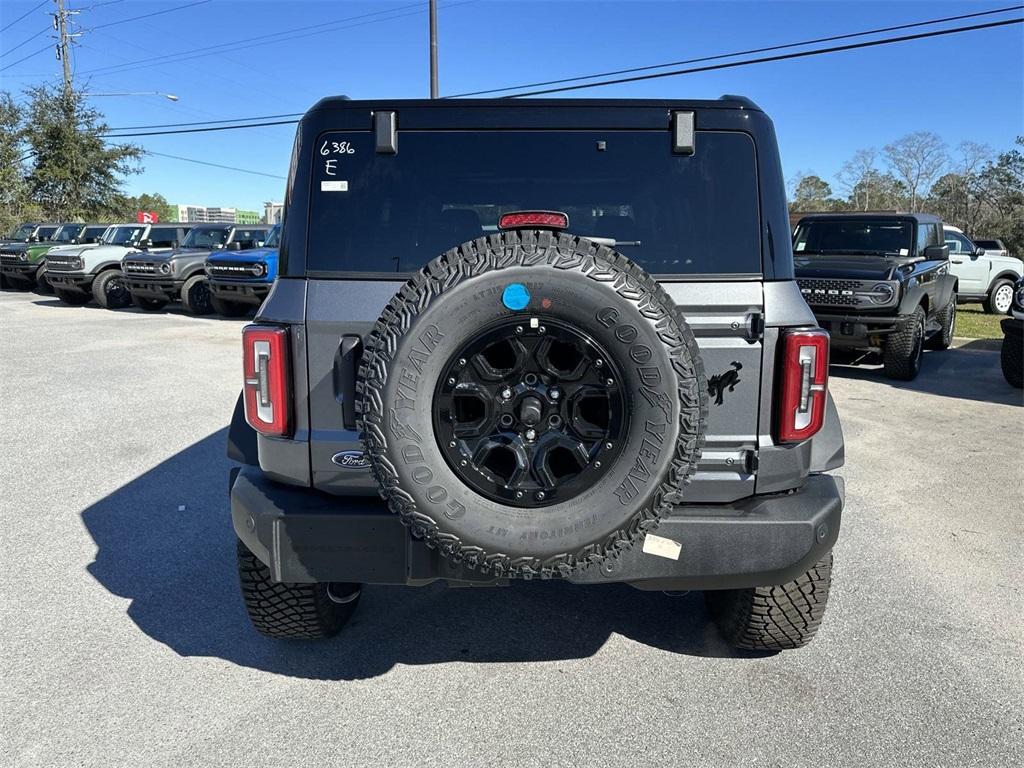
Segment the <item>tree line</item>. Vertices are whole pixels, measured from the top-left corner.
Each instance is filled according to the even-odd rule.
[[[1000,238],[1014,256],[1024,257],[1024,136],[1017,136],[1014,147],[999,153],[986,145],[965,141],[952,150],[935,133],[923,131],[909,134],[879,149],[871,148],[857,150],[840,168],[833,185],[813,173],[798,173],[790,182],[790,212],[815,212],[900,211],[933,213],[977,238]]]
[[[128,144],[108,144],[103,135],[108,129],[100,112],[85,103],[83,95],[74,91],[66,93],[59,87],[44,85],[27,89],[24,103],[18,103],[7,90],[0,93],[0,232],[7,233],[20,221],[133,221],[138,210],[157,211],[162,219],[175,219],[175,211],[160,194],[129,197],[122,190],[123,178],[140,171],[139,161],[144,153],[141,148]]]

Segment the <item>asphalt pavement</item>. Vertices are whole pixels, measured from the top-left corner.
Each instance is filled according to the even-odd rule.
[[[835,583],[822,631],[809,648],[771,656],[732,653],[719,638],[698,595],[645,594],[624,586],[585,588],[555,583],[521,583],[507,589],[367,588],[354,620],[337,639],[315,644],[262,639],[249,626],[238,595],[227,495],[226,424],[240,386],[240,321],[62,306],[52,298],[3,291],[0,302],[0,766],[564,766],[820,766],[853,765],[999,766],[1024,764],[1024,605],[1021,588],[1024,518],[1021,393],[1004,384],[992,346],[974,343],[927,354],[918,381],[895,385],[873,367],[833,368],[831,384],[847,439],[847,506],[835,557]]]

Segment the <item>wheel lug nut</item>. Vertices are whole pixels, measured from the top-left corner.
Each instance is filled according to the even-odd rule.
[[[538,333],[540,334],[544,334],[546,333],[546,329],[544,326],[540,326],[538,329]]]
[[[524,494],[523,493],[522,491],[517,491],[515,495],[517,499],[518,499],[522,498]]]
[[[607,378],[606,381],[606,385],[610,386],[614,384],[614,380],[611,378]]]
[[[468,461],[464,459],[460,461],[460,466],[464,467],[468,465]]]
[[[458,361],[458,365],[461,366],[465,366],[467,362],[465,358],[460,358]]]
[[[601,367],[602,367],[604,363],[602,359],[601,360],[600,358],[595,360],[595,366],[600,368]]]
[[[455,385],[456,381],[457,380],[453,377],[449,377],[448,381],[446,382],[450,385]]]
[[[613,443],[611,442],[606,442],[605,447],[610,450],[611,449],[613,448]]]
[[[510,387],[506,387],[501,390],[501,395],[502,399],[507,400],[511,398],[513,393]]]
[[[532,441],[536,439],[536,431],[531,428],[525,431],[525,437],[527,441]]]
[[[556,388],[552,388],[549,393],[551,400],[559,400],[561,392]]]
[[[520,334],[524,333],[523,332],[523,327],[518,325],[515,329],[515,333]]]
[[[455,448],[457,444],[456,443],[454,440],[449,442],[449,447],[451,448]]]
[[[596,460],[594,464],[595,468],[600,468],[601,466],[601,462]]]
[[[539,501],[545,500],[546,496],[545,492],[539,490],[536,494],[536,499]]]

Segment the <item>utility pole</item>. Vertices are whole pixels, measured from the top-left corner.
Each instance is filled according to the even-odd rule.
[[[439,99],[437,52],[437,9],[436,0],[429,0],[429,24],[430,46],[430,99]]]
[[[69,54],[71,36],[68,32],[68,19],[69,13],[66,9],[64,0],[55,0],[57,7],[57,12],[54,16],[54,26],[59,34],[57,49],[57,56],[62,61],[63,69],[63,92],[66,99],[72,95],[72,78]]]

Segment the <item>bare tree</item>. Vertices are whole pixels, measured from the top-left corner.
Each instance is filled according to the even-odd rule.
[[[871,196],[872,186],[864,183],[865,179],[869,177],[874,173],[878,152],[874,147],[856,151],[852,158],[845,162],[837,174],[836,178],[840,188],[845,194],[855,210],[870,211],[872,203]]]
[[[887,160],[894,173],[906,186],[908,193],[908,206],[911,212],[917,212],[925,194],[939,177],[948,162],[947,148],[941,138],[932,132],[923,131],[909,134],[885,146],[884,151]]]

